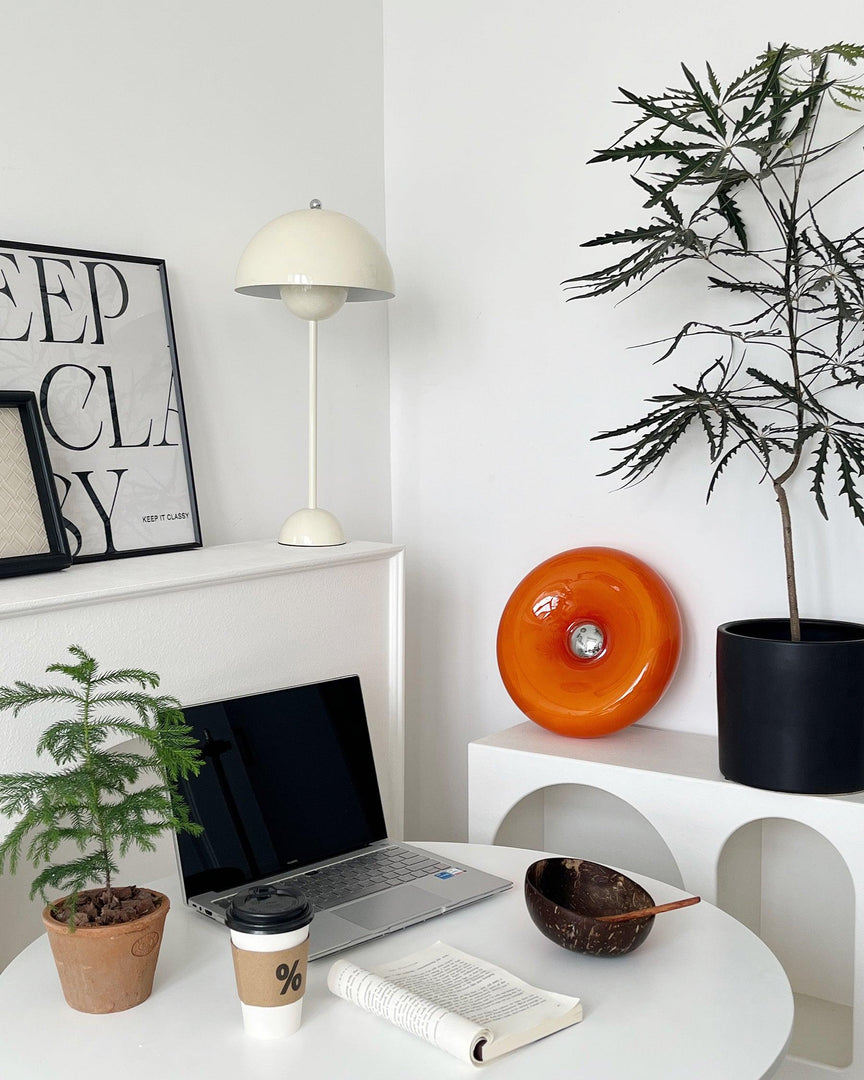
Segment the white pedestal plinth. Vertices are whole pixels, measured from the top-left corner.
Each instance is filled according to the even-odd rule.
[[[831,1075],[864,1078],[864,1048],[864,1022],[864,902],[855,889],[864,887],[864,795],[808,796],[751,789],[723,779],[717,765],[717,741],[713,737],[635,726],[603,739],[581,740],[556,736],[528,722],[472,743],[469,748],[469,830],[471,842],[488,843],[519,833],[521,842],[581,855],[580,837],[590,837],[593,847],[587,858],[602,855],[602,821],[577,820],[553,825],[558,844],[545,842],[550,825],[543,793],[561,814],[563,784],[604,792],[632,808],[633,821],[657,834],[676,865],[675,883],[720,905],[760,935],[784,963],[796,994],[796,1026],[791,1056],[779,1074],[784,1080],[813,1080]],[[613,863],[617,837],[610,835],[607,860]]]

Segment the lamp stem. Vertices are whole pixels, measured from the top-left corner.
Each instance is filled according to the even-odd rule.
[[[311,510],[317,508],[317,355],[318,320],[309,320],[309,412],[308,435],[308,460],[309,466],[308,489],[308,505]]]
[[[307,319],[309,326],[309,405],[308,428],[308,506],[292,513],[283,524],[277,541],[283,546],[311,547],[337,546],[345,543],[344,533],[337,519],[331,513],[317,505],[317,399],[318,395],[317,348],[318,320]]]

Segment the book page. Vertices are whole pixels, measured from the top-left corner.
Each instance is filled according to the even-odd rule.
[[[343,960],[334,965],[328,980],[331,990],[427,1039],[463,1059],[478,1063],[582,1019],[579,1000],[532,987],[496,966],[439,942],[425,950],[367,972]]]
[[[480,1026],[399,986],[375,973],[361,968],[344,960],[339,960],[332,965],[328,974],[328,987],[335,994],[435,1045],[465,1062],[475,1061],[474,1050],[489,1035]]]

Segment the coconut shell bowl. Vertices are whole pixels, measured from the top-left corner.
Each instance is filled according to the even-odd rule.
[[[569,950],[599,956],[616,956],[632,952],[646,939],[654,923],[654,914],[617,921],[605,921],[608,917],[655,907],[654,900],[648,892],[628,877],[610,868],[590,861],[572,858],[548,858],[534,862],[525,873],[525,897],[529,914],[541,933],[558,945]]]

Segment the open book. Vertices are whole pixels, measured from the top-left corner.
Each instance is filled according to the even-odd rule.
[[[345,960],[335,961],[328,974],[328,987],[335,994],[424,1039],[464,1061],[479,1065],[582,1020],[582,1009],[579,999],[535,988],[490,963],[439,942],[422,951],[368,971]]]

